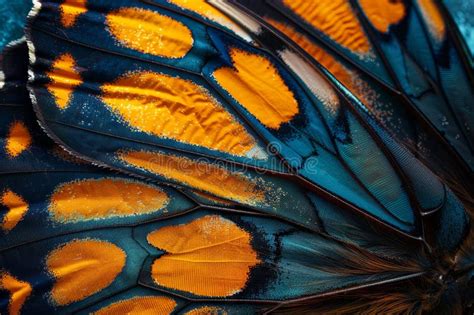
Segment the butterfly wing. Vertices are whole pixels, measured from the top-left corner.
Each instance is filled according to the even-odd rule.
[[[411,146],[413,151],[425,158],[432,167],[437,169],[447,178],[454,177],[470,186],[472,174],[472,138],[470,126],[472,122],[472,107],[466,100],[472,99],[471,68],[465,61],[465,56],[456,43],[456,37],[442,12],[444,7],[431,1],[395,2],[384,1],[376,5],[369,1],[341,1],[320,2],[289,1],[255,2],[241,1],[245,6],[301,45],[319,62],[335,75],[346,87],[350,89],[399,140]],[[462,160],[461,164],[448,167],[439,161],[454,158]],[[396,105],[386,101],[385,95],[398,94],[403,98],[389,97]],[[354,72],[347,63],[359,71]],[[407,126],[412,134],[407,136]],[[381,75],[380,67],[386,70]],[[373,102],[381,105],[374,107]],[[368,79],[367,75],[377,80]]]
[[[373,301],[380,301],[375,292],[389,284],[427,281],[432,265],[424,249],[425,241],[442,253],[456,249],[468,223],[461,205],[441,182],[361,111],[357,100],[322,72],[310,73],[337,98],[320,99],[321,95],[311,90],[291,65],[259,48],[252,35],[237,24],[215,20],[215,12],[166,3],[134,2],[133,6],[111,1],[36,2],[28,36],[32,63],[31,90],[37,116],[49,136],[81,158],[150,180],[154,183],[67,161],[43,153],[48,145],[33,139],[19,155],[26,162],[15,169],[11,156],[5,157],[8,176],[26,176],[20,181],[2,180],[1,184],[15,183],[15,190],[4,197],[15,211],[27,208],[27,213],[7,236],[0,255],[2,306],[10,311],[70,313],[74,312],[108,314],[146,310],[162,313],[191,314],[227,313],[246,314],[275,310],[329,296],[360,294],[372,289]],[[440,224],[436,234],[424,233],[425,218],[402,225],[403,216],[420,217],[435,212],[443,222],[456,220],[457,224]],[[227,81],[238,82],[242,94],[251,99],[256,88],[263,114],[251,109]],[[14,136],[17,150],[29,142],[19,127],[3,131],[5,145]],[[408,205],[399,203],[409,191],[394,189],[408,182],[403,173],[418,179]],[[292,94],[299,114],[290,115],[285,108],[273,108],[280,97],[286,102]],[[260,72],[277,88],[266,90],[251,74],[262,66],[268,70]],[[185,56],[177,57],[187,46],[184,26],[190,30],[193,44]],[[324,102],[338,99],[336,114]],[[393,292],[396,301],[409,302],[408,296]],[[158,43],[153,42],[156,29],[165,29]],[[148,41],[136,48],[136,33]],[[379,183],[374,176],[378,172],[390,183]],[[372,156],[360,151],[357,146],[375,151]],[[34,121],[24,121],[26,128],[37,128]],[[369,157],[375,162],[362,168],[364,159]],[[34,117],[30,106],[24,106],[25,114]],[[162,53],[164,42],[174,48]],[[39,165],[27,168],[37,157]],[[394,192],[394,199],[387,198],[387,191]],[[403,304],[412,311],[418,306]],[[38,145],[34,155],[28,152]],[[34,222],[27,215],[36,214]],[[47,162],[49,169],[39,168]]]
[[[334,88],[321,76],[322,94],[316,95],[303,84],[276,58],[228,32],[160,4],[138,1],[126,4],[88,1],[87,6],[68,23],[68,5],[46,1],[31,24],[30,38],[35,54],[32,88],[39,117],[48,132],[70,150],[95,162],[151,178],[167,180],[301,223],[314,211],[303,191],[285,179],[294,178],[312,185],[318,192],[408,234],[420,235],[419,212],[415,211],[398,169],[360,114],[338,88]],[[159,28],[154,25],[172,25],[180,42],[174,43],[165,27]],[[202,174],[202,168],[213,169],[225,181]],[[150,26],[148,38],[142,36],[139,30]],[[186,177],[176,168],[184,166],[188,171]],[[233,170],[237,166],[245,166],[245,173]],[[269,146],[277,153],[272,155],[265,149]],[[140,19],[150,21],[145,25],[140,25]],[[217,165],[218,160],[226,160],[225,165]],[[264,183],[257,189],[256,182]],[[186,93],[176,94],[184,89]]]

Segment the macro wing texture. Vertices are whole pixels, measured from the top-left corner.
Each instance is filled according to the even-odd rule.
[[[447,26],[440,38],[430,27],[437,12],[429,1],[397,2],[390,17],[372,11],[391,5],[367,6],[365,1],[333,1],[322,6],[313,1],[251,2],[158,0],[34,0],[27,20],[26,37],[0,50],[0,230],[0,314],[232,314],[287,313],[293,314],[408,313],[427,311],[461,314],[472,302],[473,231],[469,221],[470,202],[444,176],[452,170],[454,179],[467,184],[470,172],[461,172],[472,167],[472,139],[469,132],[472,104],[462,103],[473,95],[463,57]],[[450,156],[459,160],[459,165],[440,167]],[[445,114],[447,126],[437,119]]]

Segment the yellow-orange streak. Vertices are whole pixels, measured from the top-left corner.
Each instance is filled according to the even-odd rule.
[[[55,221],[64,222],[86,221],[89,220],[116,217],[122,217],[145,214],[155,212],[164,208],[169,201],[167,194],[157,187],[137,182],[121,179],[104,178],[100,179],[88,179],[70,182],[61,185],[57,187],[51,197],[50,201],[49,210]]]
[[[64,27],[69,28],[73,26],[76,22],[77,18],[82,14],[88,12],[86,7],[87,1],[85,0],[65,0],[60,6],[61,18],[61,22]]]
[[[402,0],[359,0],[359,4],[370,22],[379,32],[384,33],[388,32],[390,26],[398,23],[404,18],[405,14],[405,6]]]
[[[193,191],[193,195],[194,194],[200,197],[208,200],[215,203],[226,206],[232,206],[236,204],[234,203],[217,197],[203,192],[197,191]]]
[[[227,315],[228,313],[223,309],[219,307],[211,306],[204,306],[194,309],[193,309],[185,313],[185,315]]]
[[[130,126],[144,132],[166,138],[170,138],[182,142],[201,146],[243,157],[256,147],[255,140],[246,131],[210,94],[206,89],[190,81],[154,72],[139,72],[125,75],[110,84],[106,84],[102,87],[103,95],[102,100]]]
[[[446,33],[446,25],[441,12],[434,0],[417,0],[421,12],[424,20],[428,27],[430,34],[439,42],[443,41],[445,37]]]
[[[209,215],[185,224],[174,226],[163,227],[149,234],[147,239],[150,244],[167,252],[167,253],[154,261],[151,271],[153,280],[159,285],[178,290],[190,292],[197,295],[219,297],[234,295],[242,290],[246,285],[251,268],[260,262],[251,244],[251,235],[246,231],[240,228],[233,222],[217,215]]]
[[[52,301],[61,306],[82,300],[96,293],[110,285],[122,270],[125,265],[126,255],[122,249],[109,242],[99,240],[85,239],[80,240],[74,240],[64,244],[54,250],[47,256],[46,263],[47,269],[51,275],[55,278],[55,282],[51,291],[51,297]]]
[[[118,314],[139,315],[156,315],[154,314],[166,315],[171,314],[177,304],[173,299],[167,297],[157,296],[139,296],[141,297],[136,297],[116,302],[93,313],[93,315],[114,315]]]
[[[127,47],[144,53],[167,58],[183,58],[193,46],[193,38],[190,29],[182,23],[167,16],[151,11],[139,8],[121,8],[112,12],[107,15],[107,24],[112,35],[123,45]]]
[[[16,157],[29,148],[32,142],[32,138],[30,133],[24,122],[20,121],[15,121],[10,125],[5,144],[5,148],[8,156],[12,158]]]
[[[373,104],[377,99],[377,93],[370,87],[368,83],[363,80],[355,73],[336,60],[327,50],[317,44],[306,36],[302,34],[289,25],[267,18],[265,20],[283,33],[291,39],[322,65],[353,93],[356,95],[359,100],[370,109],[373,108]],[[340,103],[331,102],[327,102],[326,106],[330,106],[333,108],[327,108],[331,113],[336,114],[339,104]]]
[[[8,212],[5,215],[1,224],[1,228],[6,232],[11,231],[22,219],[28,210],[29,206],[27,202],[20,196],[12,191],[8,189],[8,190],[4,191],[0,199],[1,204],[8,208]]]
[[[167,1],[178,6],[184,9],[192,11],[208,19],[226,27],[240,35],[245,33],[240,26],[239,26],[224,14],[204,0],[169,0]]]
[[[248,52],[234,47],[230,49],[230,56],[232,60],[234,68],[226,67],[222,67],[214,71],[213,75],[219,84],[235,99],[264,125],[272,129],[278,129],[282,124],[290,121],[299,111],[297,102],[292,92],[288,87],[273,64],[266,57]]]
[[[370,55],[371,51],[371,45],[359,21],[348,0],[319,0],[315,1],[301,0],[283,0],[283,3],[296,14],[318,30],[325,34],[330,38],[339,44],[355,53],[363,55]]]
[[[241,173],[233,173],[219,166],[201,161],[194,161],[188,158],[163,153],[142,151],[118,152],[118,158],[131,166],[145,170],[179,182],[185,185],[205,191],[219,197],[253,205],[262,203],[266,201],[264,192],[255,181]]]
[[[19,315],[22,307],[26,300],[30,295],[32,291],[32,287],[28,282],[22,281],[16,278],[10,274],[6,272],[2,272],[0,275],[0,289],[8,291],[10,295],[8,311],[9,315]]]
[[[75,69],[76,65],[74,58],[70,54],[66,53],[58,57],[53,63],[52,70],[46,74],[51,81],[47,86],[47,88],[53,95],[57,105],[60,109],[64,109],[68,107],[71,99],[72,94],[75,88],[81,84],[82,84],[82,79],[77,70]]]

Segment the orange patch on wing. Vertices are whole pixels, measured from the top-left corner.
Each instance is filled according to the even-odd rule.
[[[417,0],[421,12],[424,20],[428,27],[430,33],[439,43],[445,38],[446,32],[446,25],[442,15],[435,1],[431,0]]]
[[[29,148],[32,142],[32,138],[30,133],[24,122],[20,121],[15,121],[10,125],[8,133],[5,144],[5,148],[8,155],[12,158],[19,156],[23,152]]]
[[[82,79],[75,67],[77,66],[73,56],[67,53],[58,57],[53,63],[52,70],[46,74],[51,81],[47,86],[47,89],[53,94],[56,104],[60,109],[64,109],[68,107],[71,99],[72,94],[75,88],[81,84],[82,84]]]
[[[182,23],[167,16],[145,9],[130,7],[132,8],[121,8],[112,12],[107,15],[107,24],[111,34],[124,46],[144,53],[167,58],[181,58],[185,56],[193,46],[193,38],[190,29]]]
[[[222,198],[233,200],[250,204],[256,204],[265,202],[265,193],[255,181],[241,173],[234,173],[219,166],[202,161],[194,161],[188,158],[163,153],[142,151],[118,152],[118,158],[129,165],[153,173],[160,175],[168,179],[175,180],[188,186],[202,190]]]
[[[382,33],[387,33],[391,25],[395,25],[399,23],[404,17],[406,13],[405,10],[405,6],[402,0],[359,0],[359,3],[366,16],[372,25],[377,30]]]
[[[203,307],[198,307],[200,308],[193,309],[185,313],[184,315],[227,315],[228,313],[223,309],[219,307],[211,306],[205,306]]]
[[[363,55],[370,55],[372,47],[364,30],[350,4],[348,0],[320,0],[316,1],[300,0],[284,0],[283,3],[297,15],[318,30],[325,34],[334,41],[355,53]]]
[[[174,226],[163,227],[149,234],[147,239],[150,244],[167,252],[167,253],[155,260],[151,269],[152,278],[158,285],[203,296],[222,297],[234,295],[242,290],[246,285],[251,268],[261,262],[251,244],[251,235],[231,221],[216,215],[209,215],[185,224]]]
[[[363,80],[355,73],[336,60],[327,50],[317,44],[307,37],[296,30],[292,27],[283,23],[267,18],[266,21],[279,30],[291,39],[328,70],[332,74],[360,100],[369,108],[373,108],[372,104],[376,99],[376,92],[372,90],[368,83]],[[340,102],[322,102],[327,106],[329,111],[334,114],[336,113]]]
[[[48,254],[46,261],[47,270],[55,278],[55,282],[51,291],[51,300],[58,305],[64,306],[84,299],[96,293],[110,285],[120,273],[125,265],[126,259],[126,254],[122,249],[111,243],[106,241],[87,239],[76,239],[62,245]]]
[[[129,125],[141,131],[158,136],[229,153],[234,155],[255,157],[257,152],[255,140],[210,94],[206,89],[188,80],[152,72],[129,73],[110,84],[105,84],[102,88],[103,93],[102,100],[109,107]]]
[[[124,217],[152,213],[163,209],[169,201],[169,198],[165,192],[158,188],[145,184],[122,179],[103,178],[101,179],[90,179],[68,182],[57,187],[51,197],[50,204],[48,209],[52,215],[54,220],[60,222],[73,222],[116,217]]]
[[[237,34],[245,33],[240,26],[235,23],[223,13],[214,7],[205,0],[169,0],[167,1],[182,8],[187,10],[192,11],[208,19],[226,27],[233,31]]]
[[[97,311],[92,314],[95,315],[113,315],[118,314],[141,315],[151,315],[158,314],[167,315],[172,313],[177,304],[173,299],[167,297],[157,296],[140,296],[116,302]]]
[[[0,203],[9,209],[8,210],[4,217],[0,227],[7,233],[11,231],[23,218],[29,208],[28,203],[20,196],[9,189],[4,191],[0,198]]]
[[[234,68],[226,67],[222,67],[214,71],[213,76],[222,87],[265,126],[272,129],[278,129],[283,123],[287,123],[299,112],[298,103],[293,94],[286,84],[275,66],[265,57],[261,55],[251,53],[235,47],[230,49],[230,56],[232,60]]]
[[[30,295],[32,291],[32,286],[28,282],[22,281],[16,278],[10,274],[6,272],[0,272],[0,289],[8,291],[9,295],[10,295],[8,309],[8,315],[19,315],[22,307],[26,300]]]
[[[87,5],[87,0],[66,0],[60,5],[61,17],[61,22],[63,26],[69,28],[73,26],[76,22],[77,18],[82,14],[87,12],[86,3]]]

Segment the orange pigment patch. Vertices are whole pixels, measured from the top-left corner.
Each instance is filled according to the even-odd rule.
[[[281,23],[272,19],[266,18],[265,20],[274,27],[286,35],[322,65],[344,85],[348,89],[357,96],[360,101],[369,108],[373,108],[372,104],[377,100],[376,93],[370,86],[368,83],[363,80],[355,73],[336,60],[329,52],[322,47],[318,45],[310,39],[287,24]],[[339,103],[330,102],[326,105],[333,107],[328,109],[331,113],[336,114],[339,104]]]
[[[57,105],[60,109],[64,109],[68,107],[71,99],[72,94],[75,88],[81,84],[82,84],[82,79],[77,70],[75,69],[76,65],[74,58],[70,54],[66,53],[58,57],[53,63],[52,70],[46,74],[52,82],[47,85],[47,89],[53,94]]]
[[[444,21],[443,17],[435,1],[431,0],[417,0],[421,12],[424,20],[428,27],[430,33],[439,43],[445,38],[446,32],[446,25]]]
[[[9,209],[3,218],[1,225],[1,227],[5,233],[9,232],[21,221],[28,210],[29,206],[27,202],[19,195],[8,189],[9,190],[4,191],[0,198],[0,203]]]
[[[316,1],[300,0],[283,0],[283,3],[296,14],[318,30],[325,34],[334,41],[355,53],[365,55],[370,55],[371,51],[371,45],[357,17],[348,0],[320,0]]]
[[[187,10],[192,11],[208,19],[226,27],[233,31],[237,34],[245,33],[240,26],[235,23],[223,13],[214,7],[205,0],[169,0],[167,1],[182,8]]]
[[[167,58],[183,58],[193,46],[193,38],[190,29],[180,22],[169,17],[152,11],[139,8],[121,8],[112,12],[107,15],[107,24],[112,35],[124,46],[144,53]]]
[[[178,141],[228,153],[234,155],[256,157],[258,152],[254,138],[246,132],[245,128],[234,119],[211,95],[206,89],[190,81],[154,72],[139,72],[125,75],[111,84],[107,84],[102,87],[103,95],[102,100],[108,106],[130,126],[144,132],[161,137],[174,139]]]
[[[64,244],[54,250],[47,256],[46,263],[47,269],[56,280],[51,291],[51,298],[54,303],[61,306],[67,305],[84,299],[96,293],[110,285],[120,273],[125,265],[126,259],[126,254],[122,249],[111,243],[106,241],[87,239],[81,240],[74,240]]]
[[[199,308],[193,309],[185,313],[185,315],[227,315],[228,313],[223,309],[219,307],[209,306],[205,306]]]
[[[0,289],[8,291],[9,295],[10,295],[8,309],[8,315],[19,315],[22,307],[26,300],[30,295],[32,291],[32,286],[28,282],[22,281],[18,279],[6,272],[2,272],[0,275]]]
[[[86,7],[87,1],[85,0],[66,0],[60,5],[61,17],[61,22],[63,26],[69,28],[73,26],[76,22],[77,18],[82,14],[88,12]]]
[[[98,311],[93,313],[93,315],[113,315],[117,314],[140,315],[156,315],[154,314],[166,315],[171,314],[177,304],[173,299],[167,297],[157,296],[140,296],[117,302],[103,308]]]
[[[48,209],[52,215],[54,221],[63,222],[71,222],[84,221],[117,217],[124,217],[152,213],[163,209],[169,203],[169,198],[165,192],[156,187],[137,182],[121,179],[103,178],[105,179],[90,179],[75,181],[63,184],[56,188],[50,199],[50,204]]]
[[[257,54],[253,54],[238,48],[230,48],[230,56],[232,60],[234,68],[224,67],[218,69],[214,71],[213,75],[219,84],[235,99],[263,124],[267,127],[273,129],[278,129],[282,124],[290,121],[299,111],[297,102],[292,92],[288,87],[273,64],[265,57]]]
[[[157,174],[169,179],[177,181],[191,187],[208,192],[219,197],[253,205],[265,202],[265,194],[256,182],[241,173],[233,173],[219,166],[201,161],[194,161],[188,158],[156,152],[138,151],[131,151],[127,152],[118,152],[118,158],[131,166],[139,168],[149,172]]]
[[[158,285],[203,296],[222,297],[234,295],[242,290],[245,286],[249,277],[250,270],[260,262],[251,244],[251,235],[246,231],[240,228],[233,222],[217,215],[209,215],[181,225],[163,227],[149,234],[147,239],[150,244],[167,252],[167,253],[154,261],[151,269],[152,277]]]
[[[20,121],[15,121],[10,125],[7,137],[5,143],[5,148],[7,153],[9,157],[14,158],[18,156],[23,152],[29,148],[32,142],[32,138],[30,133],[24,122]]]
[[[399,23],[404,17],[406,13],[405,10],[405,6],[402,0],[359,0],[359,3],[366,16],[372,25],[377,30],[382,33],[387,33],[391,25],[395,25]]]

